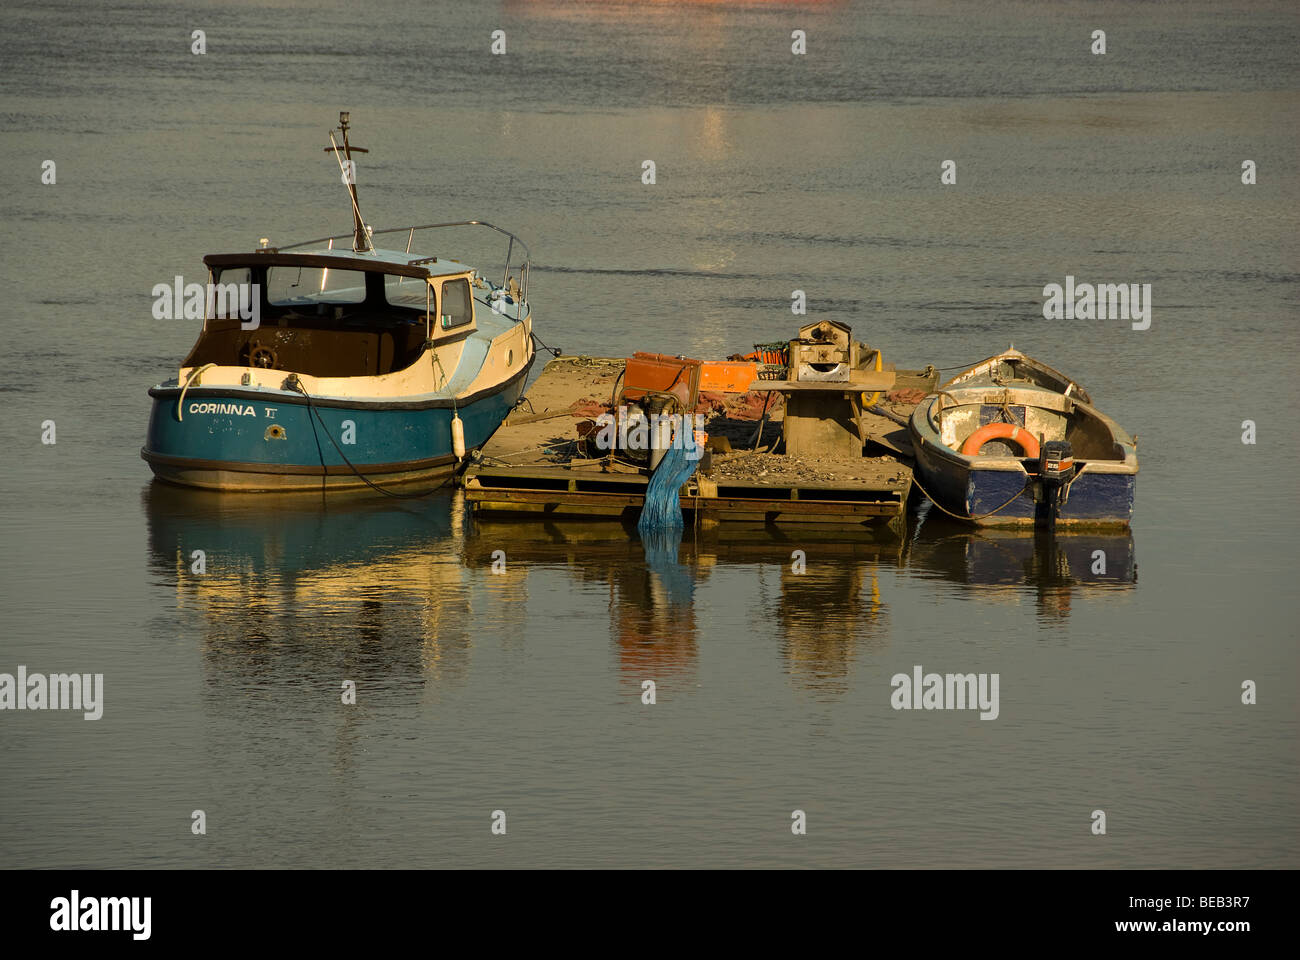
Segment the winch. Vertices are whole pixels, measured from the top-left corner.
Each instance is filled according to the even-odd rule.
[[[790,343],[790,365],[794,380],[821,382],[849,382],[854,364],[855,345],[851,341],[851,329],[847,325],[834,321],[824,320],[800,327],[799,337]]]

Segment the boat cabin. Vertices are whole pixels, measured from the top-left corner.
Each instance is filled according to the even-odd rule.
[[[475,330],[474,285],[481,284],[472,268],[456,261],[412,257],[402,251],[290,253],[269,250],[204,257],[210,272],[209,305],[202,334],[184,362],[185,368],[210,364],[288,370],[320,377],[378,376],[407,368],[422,355],[427,341],[437,344],[461,339]]]

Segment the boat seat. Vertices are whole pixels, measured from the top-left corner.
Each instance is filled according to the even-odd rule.
[[[186,365],[195,366],[207,363],[226,365],[247,365],[254,349],[269,350],[275,358],[274,368],[327,377],[376,376],[404,368],[417,359],[423,347],[425,332],[423,324],[405,323],[382,328],[277,326],[264,324],[255,330],[244,330],[234,321],[212,321],[186,360]]]

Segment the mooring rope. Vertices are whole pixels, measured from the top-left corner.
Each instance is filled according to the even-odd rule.
[[[531,329],[528,333],[534,342],[535,347],[539,347],[544,350],[551,353],[556,359],[562,355],[560,349],[547,346]]]
[[[1008,507],[1028,490],[1030,485],[1027,479],[1024,487],[1003,504],[991,512],[979,515],[961,515],[948,510],[933,497],[924,487],[913,471],[913,482],[932,504],[948,515],[961,520],[979,520],[986,519],[995,515]]]
[[[310,395],[303,386],[300,379],[295,374],[289,383],[306,398],[309,411],[314,414],[321,427],[344,462],[361,481],[381,494],[396,499],[416,499],[425,497],[447,485],[447,479],[428,490],[420,493],[399,493],[387,490],[376,484],[361,473],[343,452],[321,417]],[[322,457],[323,483],[327,474]],[[313,421],[313,434],[318,436]]]

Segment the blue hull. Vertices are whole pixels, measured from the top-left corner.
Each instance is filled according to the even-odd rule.
[[[1026,474],[1001,470],[969,469],[925,450],[917,456],[916,474],[924,488],[944,510],[983,525],[1030,525],[1047,520],[1045,504],[1034,499],[1033,483],[1023,496],[1013,499],[1026,485]],[[1135,499],[1136,473],[1084,473],[1070,485],[1068,501],[1060,507],[1057,524],[1087,526],[1130,525]]]
[[[453,473],[460,465],[452,452],[451,423],[454,413],[449,401],[431,401],[428,405],[336,401],[318,397],[309,407],[303,396],[282,390],[192,388],[185,394],[183,419],[178,417],[179,388],[155,388],[146,445],[141,453],[160,479],[183,485],[225,490],[313,490],[367,486],[359,474],[380,486],[416,482]],[[466,451],[483,446],[514,407],[526,381],[527,367],[494,391],[478,395],[455,409],[463,424]]]

